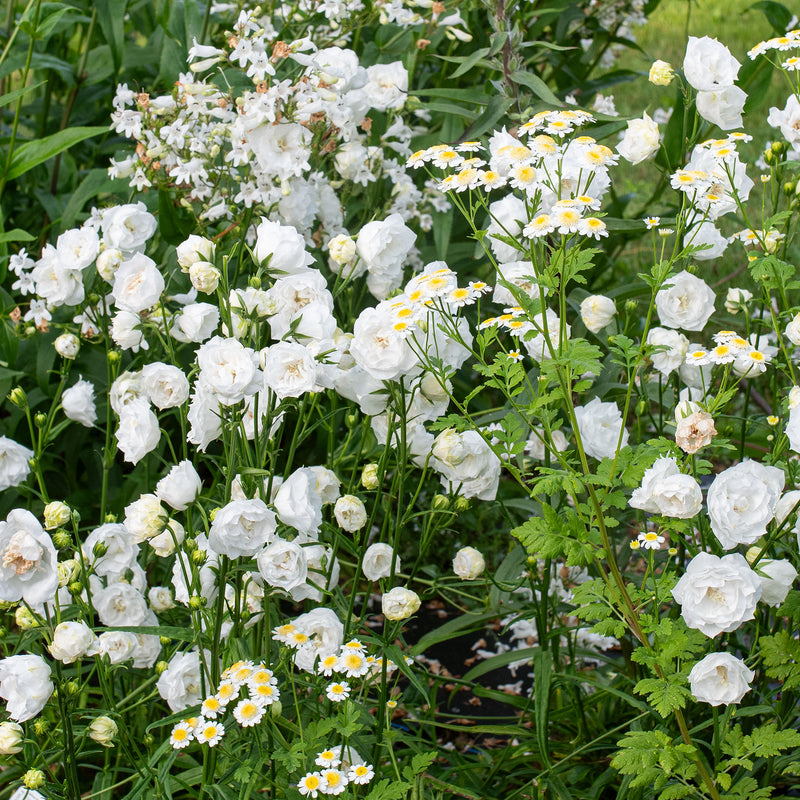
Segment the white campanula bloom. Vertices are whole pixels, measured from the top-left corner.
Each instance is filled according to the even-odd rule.
[[[586,406],[577,406],[574,411],[584,449],[587,454],[599,459],[614,456],[618,446],[623,447],[627,446],[629,434],[623,425],[622,415],[615,402],[603,402],[596,396]]]
[[[362,91],[370,106],[378,111],[384,111],[403,108],[407,98],[409,75],[401,60],[386,64],[377,64],[367,68],[367,81]]]
[[[667,279],[668,288],[661,288],[656,296],[656,306],[662,325],[667,327],[695,331],[701,331],[714,311],[715,294],[711,288],[701,279],[683,270],[676,275]]]
[[[213,394],[221,405],[229,406],[256,392],[259,387],[261,376],[258,366],[258,355],[250,348],[245,347],[235,339],[215,336],[200,347],[197,352],[197,361],[201,372],[197,383]]]
[[[0,755],[14,755],[22,751],[24,738],[24,731],[21,726],[14,722],[5,721],[0,723]]]
[[[36,294],[43,299],[52,307],[66,305],[79,305],[85,297],[81,271],[70,267],[65,264],[55,248],[51,245],[46,245],[42,252],[41,257],[37,262],[30,275],[36,286]]]
[[[616,308],[613,299],[602,295],[592,295],[587,297],[581,302],[580,311],[582,320],[587,329],[593,333],[598,333],[605,327],[610,324],[616,312]]]
[[[262,262],[269,258],[268,269],[279,274],[290,275],[304,272],[313,262],[313,257],[307,252],[304,237],[292,226],[285,226],[267,219],[262,219],[256,230],[256,242],[254,248],[254,254],[257,261]]]
[[[411,616],[419,609],[421,602],[419,596],[414,592],[404,587],[396,587],[382,595],[382,612],[387,619],[393,621],[401,621]]]
[[[788,560],[763,559],[757,563],[755,568],[762,587],[761,601],[773,607],[778,607],[784,602],[798,575],[797,571]]]
[[[352,340],[350,344],[350,352],[357,365],[377,381],[395,380],[401,376],[415,374],[419,368],[419,360],[403,334],[395,330],[397,320],[391,310],[387,301],[374,308],[365,308],[355,321]]]
[[[728,653],[711,653],[694,665],[688,677],[692,694],[696,700],[715,706],[735,704],[741,702],[742,698],[751,688],[750,683],[756,674],[746,666],[743,661]]]
[[[0,491],[19,485],[24,482],[30,472],[29,459],[33,458],[33,451],[3,435],[0,439]]]
[[[634,491],[629,502],[630,506],[655,514],[682,519],[690,519],[700,512],[702,504],[702,494],[699,484],[691,475],[682,474],[674,457],[661,457],[645,472],[641,486]]]
[[[334,611],[327,608],[316,608],[311,611],[301,615],[294,622],[296,629],[304,632],[308,640],[298,648],[294,657],[297,667],[313,674],[315,662],[324,658],[329,655],[337,655],[343,641],[343,626]]]
[[[275,515],[262,500],[257,498],[250,500],[234,500],[218,510],[211,525],[208,539],[209,545],[215,553],[234,558],[245,556],[253,556],[271,541],[277,527]]]
[[[405,223],[401,215],[394,212],[381,221],[375,220],[364,225],[359,232],[356,242],[356,250],[368,273],[367,284],[371,294],[379,300],[385,299],[390,292],[401,285],[403,264],[415,243],[416,235]]]
[[[730,554],[721,558],[702,552],[692,559],[683,575],[672,590],[673,597],[681,606],[681,613],[688,626],[699,630],[707,636],[714,637],[723,632],[730,632],[739,628],[746,621],[754,618],[755,609],[762,592],[760,580],[741,554]]]
[[[184,307],[173,316],[170,328],[171,335],[180,342],[187,342],[201,343],[210,338],[219,325],[220,315],[217,307],[207,303],[190,303]]]
[[[182,370],[176,366],[159,362],[154,362],[144,366],[141,373],[142,389],[152,404],[161,410],[182,405],[188,398],[190,388],[188,380]]]
[[[371,581],[376,581],[382,578],[390,577],[391,571],[393,548],[387,543],[374,543],[368,547],[362,560],[362,570],[366,578]],[[396,556],[394,562],[396,573],[401,570],[400,558]]]
[[[94,395],[94,387],[92,383],[81,378],[74,385],[63,392],[61,400],[62,406],[65,416],[71,420],[75,421],[86,427],[93,427],[97,416]]]
[[[767,121],[769,125],[780,130],[782,135],[792,147],[795,152],[800,152],[800,102],[795,94],[790,94],[783,110],[773,107],[770,108]]]
[[[0,523],[0,600],[15,603],[21,600],[34,608],[38,608],[53,600],[58,584],[57,555],[52,541],[39,522],[28,510],[17,509],[10,512],[5,521]]]
[[[484,439],[477,431],[468,430],[460,433],[453,429],[447,429],[438,435],[433,443],[431,464],[436,471],[440,473],[442,485],[446,488],[450,487],[464,497],[476,497],[482,500],[493,500],[497,493],[501,468],[501,461]]]
[[[8,715],[16,722],[24,722],[36,716],[41,712],[54,691],[50,667],[40,656],[27,654],[13,656],[0,660],[0,695],[7,703]]]
[[[135,464],[156,447],[160,439],[160,431],[158,420],[146,400],[140,398],[131,401],[120,409],[118,429],[115,434],[119,448],[123,453],[125,461]]]
[[[124,524],[116,523],[106,523],[93,530],[86,538],[81,547],[84,559],[90,564],[94,573],[101,576],[115,575],[120,574],[133,567],[137,559],[139,548],[133,537]],[[94,552],[97,545],[102,545],[102,556],[96,556]]]
[[[334,514],[338,524],[344,530],[351,533],[358,531],[367,523],[367,513],[363,502],[357,497],[353,495],[344,495],[337,500],[334,509]]]
[[[482,553],[473,547],[463,547],[457,551],[452,564],[454,573],[463,580],[475,580],[482,575],[485,569],[485,561]]]
[[[710,91],[700,91],[697,96],[696,103],[697,111],[703,119],[717,126],[724,131],[732,130],[742,127],[743,121],[742,115],[747,95],[743,90],[736,86],[727,86]]]
[[[164,502],[174,509],[180,511],[185,510],[198,496],[202,488],[202,482],[199,475],[190,461],[186,460],[172,467],[167,475],[159,481],[156,487],[156,495]]]
[[[99,255],[100,243],[97,231],[88,226],[77,229],[71,229],[61,234],[57,239],[56,250],[65,267],[75,270],[81,270],[90,265]]]
[[[136,253],[128,260],[121,263],[114,276],[113,292],[115,305],[118,309],[134,313],[138,313],[156,304],[165,288],[165,280],[154,261],[141,253]]]
[[[653,327],[648,333],[646,343],[656,349],[649,354],[655,369],[667,377],[684,363],[689,344],[688,339],[677,331],[659,327]]]
[[[311,154],[310,145],[313,137],[310,130],[296,122],[281,122],[270,125],[261,125],[246,133],[246,139],[261,169],[267,174],[284,180],[293,177],[298,177],[310,169],[309,158]],[[257,250],[256,254],[257,260],[262,260],[263,256]]]
[[[160,676],[156,684],[159,693],[173,712],[178,712],[190,706],[199,704],[201,699],[201,679],[200,675],[201,667],[199,654],[196,650],[187,652],[178,652],[170,660],[168,667]],[[205,651],[205,659],[207,664],[211,657],[210,652]]]
[[[65,664],[70,664],[87,654],[91,655],[98,652],[98,639],[90,628],[83,621],[67,621],[58,624],[54,630],[52,641],[48,648],[51,655]]]
[[[297,342],[279,342],[261,351],[261,359],[263,367],[263,382],[280,400],[289,397],[299,397],[309,392],[319,391],[318,379],[319,373],[317,361],[309,348]]]
[[[528,221],[528,214],[524,201],[512,194],[490,204],[489,209],[490,219],[487,230],[487,236],[492,252],[500,263],[516,261],[520,258],[521,250],[502,240],[508,237],[517,238],[522,234],[522,230]]]
[[[117,206],[103,210],[101,218],[101,226],[104,245],[118,250],[124,253],[131,254],[141,251],[157,229],[157,221],[154,216],[147,211],[143,203],[139,203]]]
[[[287,592],[305,582],[308,574],[308,563],[303,548],[295,542],[289,542],[276,537],[271,543],[257,553],[257,561],[259,573],[266,583],[274,587],[283,589]]]
[[[92,600],[101,622],[108,627],[121,626],[138,626],[146,624],[152,617],[145,598],[142,593],[129,584],[119,581],[111,581],[107,587],[95,589],[92,594]]]
[[[687,46],[683,67],[686,79],[691,86],[699,91],[713,91],[732,86],[735,82],[741,65],[731,53],[728,48],[717,40],[706,36],[701,38],[690,36]]]
[[[707,493],[708,512],[712,530],[724,549],[729,550],[740,544],[751,544],[766,533],[767,524],[773,519],[777,503],[784,486],[785,478],[783,470],[751,460],[746,460],[717,474]]]
[[[616,148],[620,155],[632,164],[638,164],[652,157],[658,152],[660,145],[660,134],[658,125],[645,112],[641,118],[628,121],[626,130],[623,138]]]

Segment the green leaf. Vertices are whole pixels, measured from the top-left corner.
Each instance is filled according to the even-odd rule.
[[[0,243],[15,242],[25,242],[34,241],[36,237],[24,230],[16,228],[0,234]]]
[[[461,139],[465,140],[470,139],[476,139],[493,127],[513,104],[513,99],[498,95],[490,100],[482,114],[466,129],[462,135]]]
[[[12,91],[8,92],[1,97],[0,98],[0,108],[9,105],[25,95],[44,85],[45,81],[40,82]]]
[[[511,74],[511,80],[530,89],[534,94],[546,103],[558,108],[564,106],[563,102],[559,99],[539,76],[531,72],[517,71]]]
[[[384,779],[375,785],[367,796],[365,800],[402,800],[411,788],[411,784],[389,779]]]
[[[672,675],[665,679],[657,678],[646,678],[639,681],[634,688],[635,693],[647,696],[648,701],[663,718],[667,718],[673,711],[684,708],[687,701],[691,696],[683,676]]]
[[[124,40],[124,19],[128,0],[95,0],[94,4],[97,12],[97,19],[111,53],[114,67],[114,73],[118,72],[122,63]]]
[[[187,239],[194,227],[194,222],[187,212],[177,206],[167,190],[159,190],[159,229],[163,237],[169,244],[178,245]]]
[[[26,142],[19,147],[13,154],[9,171],[6,176],[6,180],[14,180],[34,167],[67,150],[76,144],[87,139],[107,133],[108,128],[103,126],[69,128],[41,139]]]
[[[776,34],[783,36],[787,30],[792,18],[792,13],[782,4],[773,0],[761,0],[752,4],[750,8],[759,10],[762,12],[772,27]]]

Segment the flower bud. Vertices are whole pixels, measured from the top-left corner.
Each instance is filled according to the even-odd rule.
[[[198,262],[190,266],[189,273],[191,284],[197,291],[209,294],[215,292],[219,284],[220,274],[219,270],[211,264],[206,262]]]
[[[35,720],[33,727],[36,734],[40,736],[45,734],[48,732],[50,725],[47,719],[41,718]]]
[[[165,661],[158,661],[155,666],[155,671],[157,675],[160,675],[166,671],[169,667],[169,663]]]
[[[0,754],[5,755],[13,755],[23,751],[22,743],[24,739],[24,732],[21,726],[15,722],[5,721],[0,723]]]
[[[282,716],[282,704],[280,700],[273,702],[270,706],[270,713],[273,718],[277,718]]]
[[[449,498],[445,495],[441,494],[436,494],[433,499],[433,508],[439,510],[444,510],[450,508],[450,502]]]
[[[367,523],[367,513],[363,502],[357,497],[353,495],[343,495],[337,499],[334,508],[334,515],[341,528],[349,533],[353,533],[361,529]]]
[[[27,407],[27,396],[23,388],[18,386],[11,390],[8,396],[9,401],[19,408],[23,409]]]
[[[71,513],[70,508],[64,503],[60,501],[52,501],[45,506],[44,511],[45,530],[51,530],[65,525],[70,521]]]
[[[25,606],[19,606],[15,612],[15,620],[18,627],[23,630],[39,627],[40,623],[39,619]]]
[[[61,357],[70,360],[75,359],[79,351],[80,345],[80,341],[77,336],[71,333],[64,333],[56,338],[53,344],[56,351]]]
[[[104,747],[110,748],[114,746],[113,741],[118,731],[117,724],[109,716],[101,715],[93,720],[88,729],[88,733],[90,738]]]
[[[401,587],[396,587],[391,590],[382,596],[382,612],[387,619],[394,621],[400,621],[406,619],[415,613],[419,609],[421,602],[419,596],[411,590]]]
[[[373,490],[377,489],[379,485],[378,472],[378,465],[374,463],[370,463],[364,467],[361,479],[362,486],[366,489]]]
[[[42,770],[34,769],[30,769],[23,775],[22,779],[24,786],[28,789],[36,790],[45,785],[46,779],[44,772]]]
[[[83,591],[84,587],[81,581],[74,581],[70,583],[68,589],[71,595],[75,596],[79,596]]]
[[[206,603],[202,603],[205,598],[195,595],[189,599],[189,608],[193,610],[199,610]]]
[[[468,497],[458,496],[455,501],[455,506],[456,510],[461,511],[467,510],[470,506],[470,501]]]
[[[470,547],[464,547],[457,552],[453,561],[453,570],[456,575],[463,580],[475,580],[485,571],[485,561],[483,556],[477,549]]]
[[[662,60],[656,60],[651,66],[649,73],[649,80],[652,84],[660,86],[666,86],[670,84],[675,77],[675,73],[672,67],[669,63]]]
[[[94,558],[101,558],[107,554],[108,550],[108,546],[103,542],[98,541],[95,544],[92,551]]]
[[[47,421],[47,415],[41,412],[40,412],[35,415],[34,420],[35,423],[38,428],[43,428]]]

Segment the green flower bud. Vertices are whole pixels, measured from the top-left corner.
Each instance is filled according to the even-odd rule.
[[[12,404],[22,409],[26,408],[28,404],[26,392],[19,385],[9,392],[8,398]]]
[[[66,530],[62,529],[58,529],[53,533],[52,540],[54,545],[58,550],[70,547],[72,544],[72,538]]]
[[[30,769],[23,775],[22,780],[25,787],[32,790],[36,790],[44,786],[46,781],[45,773],[41,770],[35,769]]]

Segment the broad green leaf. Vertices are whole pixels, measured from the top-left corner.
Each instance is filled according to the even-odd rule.
[[[4,107],[14,102],[25,95],[44,85],[46,83],[42,81],[10,92],[8,92],[1,97],[0,98],[0,107]]]
[[[558,108],[563,107],[563,101],[560,100],[540,77],[532,72],[516,71],[511,74],[511,79],[515,82],[528,88],[538,97],[546,103]]]
[[[106,133],[109,129],[105,126],[92,126],[69,128],[41,139],[26,142],[19,147],[13,154],[9,171],[6,176],[6,180],[12,180],[20,176],[36,166],[67,150],[76,144],[87,139]]]

